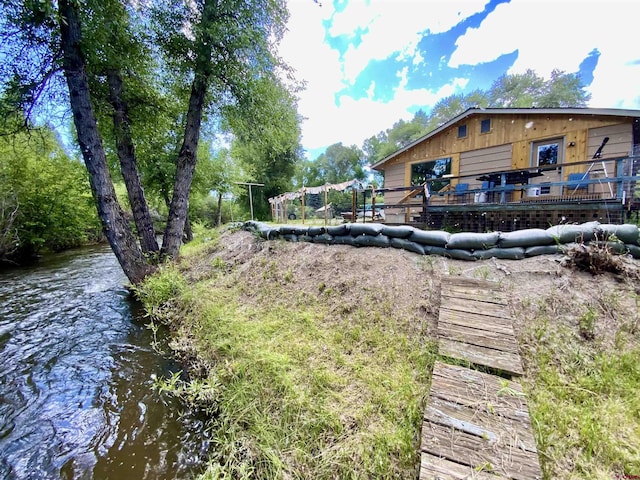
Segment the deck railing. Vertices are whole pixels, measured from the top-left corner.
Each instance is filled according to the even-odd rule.
[[[378,193],[407,192],[400,202],[390,202],[385,194],[385,210],[394,209],[410,209],[474,204],[487,205],[497,205],[513,203],[560,203],[583,202],[620,202],[627,205],[640,202],[640,155],[614,158],[594,159],[587,161],[557,164],[552,166],[496,171],[477,172],[472,175],[450,176],[427,180],[424,184],[380,189]],[[551,181],[542,183],[530,180],[543,176],[547,173],[565,168],[569,169],[576,174],[565,181]],[[448,185],[434,192],[432,186],[437,181],[441,186],[443,179],[448,180]],[[458,187],[466,184],[466,188]]]

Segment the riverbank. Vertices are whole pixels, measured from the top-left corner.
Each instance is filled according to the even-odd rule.
[[[543,467],[546,478],[598,478],[640,474],[640,398],[634,393],[640,381],[640,354],[637,280],[638,262],[626,258],[627,273],[615,276],[608,273],[596,276],[562,266],[562,256],[545,256],[516,261],[464,262],[398,250],[260,240],[246,231],[216,233],[185,247],[181,261],[148,281],[140,293],[149,311],[173,328],[175,351],[190,368],[191,382],[183,382],[177,375],[155,386],[209,413],[214,444],[207,478],[415,478],[419,461],[417,453],[421,415],[428,390],[431,367],[437,355],[433,334],[439,306],[439,279],[444,275],[461,275],[498,281],[509,294],[525,369],[524,381]]]

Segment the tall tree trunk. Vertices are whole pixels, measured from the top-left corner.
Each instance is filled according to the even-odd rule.
[[[193,240],[193,232],[191,223],[188,214],[185,222],[184,233],[183,238],[184,236],[184,243],[187,243]]]
[[[219,226],[221,225],[222,215],[222,201],[223,197],[221,192],[219,192],[218,195],[218,203],[217,216],[215,225]]]
[[[79,143],[89,175],[90,184],[104,233],[110,244],[113,251],[129,280],[134,284],[138,283],[155,269],[148,263],[138,245],[118,202],[108,168],[105,154],[91,102],[84,60],[81,50],[81,27],[75,0],[59,0],[59,21],[63,54],[63,67],[70,96],[70,102]]]
[[[159,249],[153,224],[138,173],[135,155],[135,148],[131,136],[127,105],[122,98],[123,81],[120,72],[115,69],[110,69],[107,74],[109,89],[109,101],[113,108],[113,119],[116,145],[121,171],[127,191],[141,247],[144,253],[157,252]]]
[[[214,41],[210,31],[207,27],[215,15],[215,0],[205,0],[201,21],[204,26],[201,31],[197,46],[198,51],[195,63],[194,76],[190,96],[184,136],[178,159],[172,199],[163,241],[162,252],[163,256],[174,258],[178,256],[188,210],[189,195],[197,158],[196,156],[205,99],[211,75],[211,58]]]

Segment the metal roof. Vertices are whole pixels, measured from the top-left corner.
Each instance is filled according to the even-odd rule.
[[[629,117],[636,117],[640,118],[640,110],[622,109],[580,108],[480,108],[474,107],[467,110],[423,136],[398,150],[372,165],[371,169],[376,169],[385,163],[418,144],[434,136],[448,128],[452,125],[466,118],[477,115],[560,115],[581,115],[604,116]]]

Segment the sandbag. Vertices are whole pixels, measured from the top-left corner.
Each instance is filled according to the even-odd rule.
[[[530,257],[542,255],[550,255],[554,254],[561,253],[561,251],[558,245],[545,245],[541,246],[533,246],[526,248],[525,253],[525,257]]]
[[[365,224],[357,223],[350,223],[349,226],[350,233],[353,237],[357,237],[363,235],[372,236],[376,236],[380,234],[383,228],[383,224],[373,223],[363,223]]]
[[[336,245],[345,245],[358,246],[355,242],[355,238],[350,235],[341,235],[337,236],[333,236],[333,243]]]
[[[413,227],[404,225],[396,226],[390,226],[384,225],[382,229],[381,233],[389,237],[396,238],[405,239],[409,237],[415,230]]]
[[[468,233],[464,232],[462,233],[456,233],[451,235],[446,245],[446,248],[451,249],[479,250],[492,248],[497,246],[499,238],[499,232],[481,233]]]
[[[294,242],[298,242],[298,236],[293,234],[285,234],[281,236],[287,241]],[[281,233],[282,235],[282,230]]]
[[[473,261],[477,260],[470,251],[461,249],[451,249],[440,247],[431,247],[429,252],[430,254],[439,255],[448,258],[462,260]]]
[[[298,237],[298,241],[301,242],[313,242],[313,238],[315,238],[308,235],[299,235]]]
[[[293,234],[298,235],[297,230],[297,226],[295,225],[280,225],[279,228],[280,234],[284,236],[285,235],[289,235]]]
[[[554,237],[554,239],[563,244],[575,242],[589,242],[594,239],[596,230],[600,224],[597,222],[589,222],[579,225],[558,225],[550,227],[546,231]]]
[[[636,225],[628,224],[617,225],[613,224],[600,224],[598,227],[598,236],[599,240],[607,240],[614,235],[617,239],[626,244],[640,245],[640,230]]]
[[[389,247],[390,243],[389,237],[382,235],[377,235],[373,236],[369,235],[361,235],[353,238],[356,245],[363,246]]]
[[[598,241],[596,245],[600,248],[606,248],[610,253],[619,255],[628,253],[628,248],[623,243],[619,242],[614,242]]]
[[[625,244],[625,246],[631,256],[636,259],[640,259],[640,246],[635,245],[631,244]]]
[[[321,226],[311,226],[307,228],[309,229],[307,234],[312,237],[325,233],[326,231],[325,227]]]
[[[326,244],[333,244],[333,236],[330,235],[326,233],[324,233],[319,235],[313,236],[311,237],[313,242],[313,243]]]
[[[519,260],[525,258],[525,249],[522,247],[498,248],[497,247],[486,250],[479,250],[474,252],[473,256],[478,259],[484,260],[492,258],[503,259]]]
[[[555,244],[555,238],[547,230],[541,229],[528,229],[501,233],[498,244],[500,248],[521,247],[542,246],[546,246]]]
[[[411,241],[424,245],[439,247],[445,247],[447,244],[451,235],[450,233],[442,231],[426,231],[422,230],[414,229],[414,232],[407,238]]]
[[[340,225],[334,226],[330,226],[326,228],[326,232],[331,235],[334,236],[343,236],[349,234],[349,226],[346,224],[342,224]]]
[[[406,239],[393,237],[390,237],[390,244],[392,247],[402,249],[423,255],[424,253],[424,246]]]

